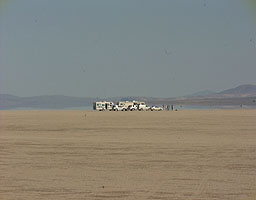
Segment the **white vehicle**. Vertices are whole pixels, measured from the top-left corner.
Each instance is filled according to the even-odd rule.
[[[130,105],[129,107],[128,105],[128,110],[133,111],[138,109],[138,106],[136,105]]]
[[[112,108],[113,111],[126,111],[128,110],[124,107],[121,107],[117,105],[114,105]]]
[[[146,111],[150,110],[150,107],[148,106],[144,103],[138,105],[138,110],[141,111]]]
[[[120,101],[116,103],[118,104],[117,105],[120,107],[125,108],[122,110],[128,110],[128,107],[134,105],[134,102],[130,101]]]
[[[152,106],[151,109],[151,111],[162,111],[164,109],[158,106]]]

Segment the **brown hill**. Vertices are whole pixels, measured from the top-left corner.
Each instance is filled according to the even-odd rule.
[[[226,90],[223,91],[215,95],[222,97],[255,97],[256,95],[256,85],[253,85],[248,84],[244,85],[241,85],[237,87]]]

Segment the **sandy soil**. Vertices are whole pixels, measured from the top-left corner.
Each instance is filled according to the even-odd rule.
[[[256,200],[256,110],[213,110],[211,111],[145,112],[114,112],[70,111],[0,111],[1,122],[0,145],[0,199],[7,200],[23,200],[52,199],[56,200],[71,199],[171,199],[195,200],[200,199]]]

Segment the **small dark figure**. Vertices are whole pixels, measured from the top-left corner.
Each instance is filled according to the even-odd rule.
[[[204,2],[203,6],[206,7],[206,0],[204,0]]]
[[[101,187],[104,189],[104,186]]]
[[[170,53],[167,49],[164,49],[166,55],[171,55],[171,51]]]
[[[174,106],[172,104],[171,106],[171,110],[173,111],[174,110]]]

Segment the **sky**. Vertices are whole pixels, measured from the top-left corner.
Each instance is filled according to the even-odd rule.
[[[0,92],[20,96],[53,95],[62,95],[86,97],[142,96],[153,97],[174,97],[186,95],[203,90],[219,91],[237,86],[241,84],[256,84],[256,11],[248,1],[244,0],[104,0],[1,0],[0,5]]]

